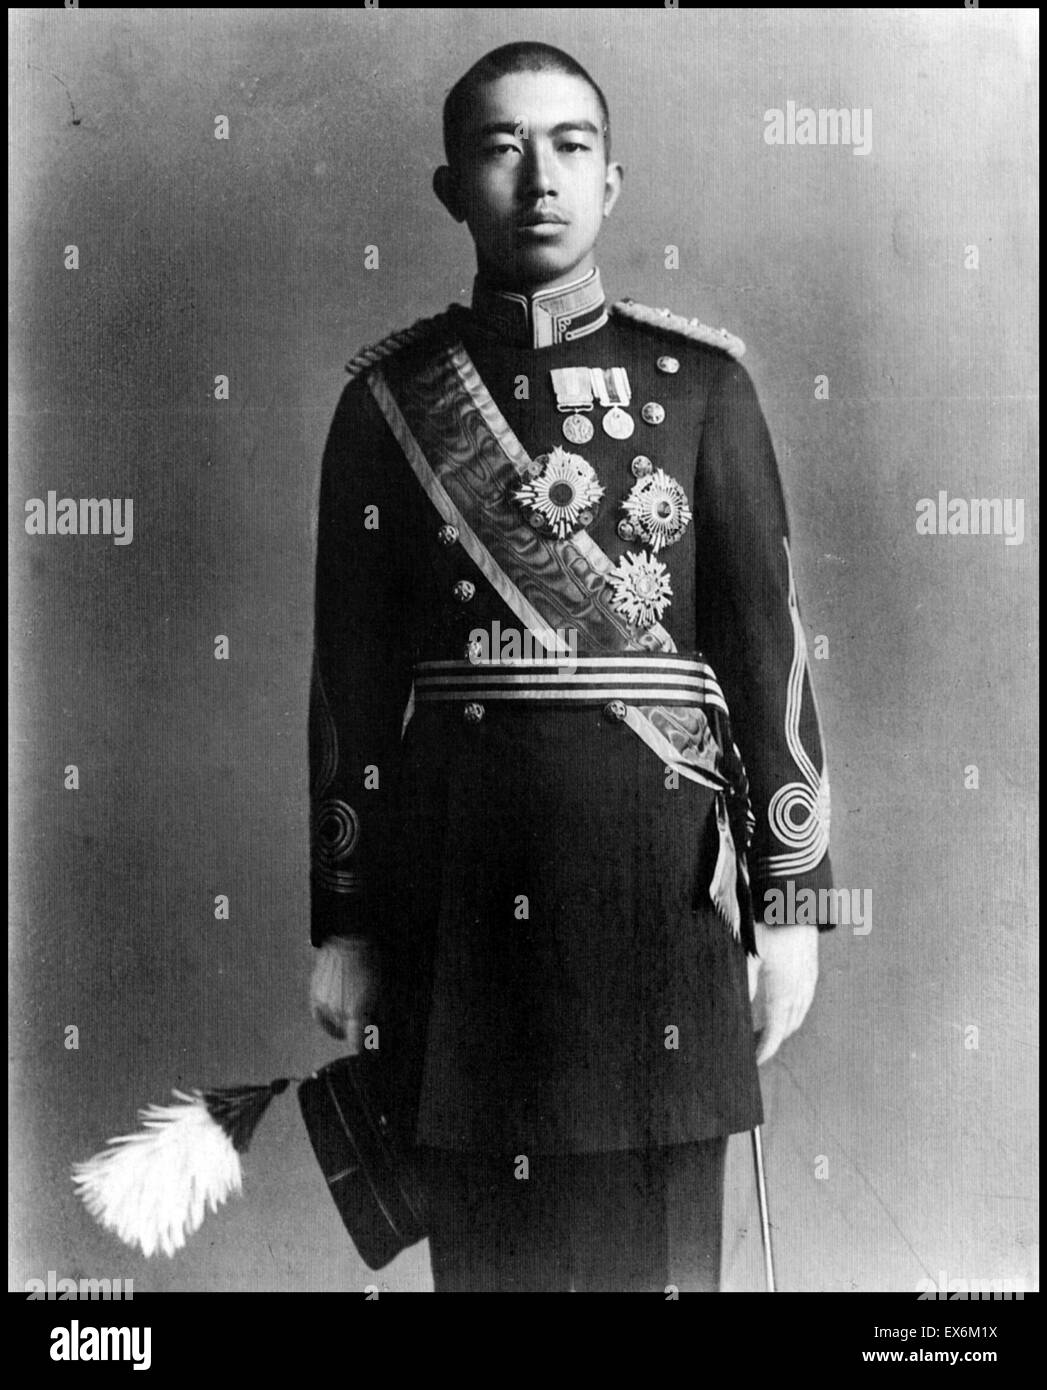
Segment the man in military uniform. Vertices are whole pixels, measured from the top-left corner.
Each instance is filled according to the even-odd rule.
[[[828,887],[828,786],[790,560],[787,519],[773,449],[735,337],[690,320],[605,296],[593,248],[621,188],[603,93],[569,56],[540,44],[514,44],[486,56],[454,86],[444,110],[447,163],[434,177],[437,197],[474,238],[478,265],[472,303],[419,323],[354,358],[324,456],[319,512],[315,660],[310,727],[313,814],[312,941],[321,951],[313,982],[314,1015],[357,1050],[364,1024],[375,1020],[401,1132],[426,1163],[436,1291],[716,1289],[726,1137],[762,1121],[757,1066],[801,1023],[817,974],[817,927],[763,917],[772,889]],[[748,962],[758,962],[767,1019],[756,1055]]]

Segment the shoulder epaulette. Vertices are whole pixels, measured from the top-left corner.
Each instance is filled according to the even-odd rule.
[[[459,307],[453,304],[449,309],[439,314],[419,320],[407,328],[397,331],[375,344],[364,348],[346,363],[346,372],[353,378],[395,352],[412,344],[442,327]]]
[[[687,319],[666,309],[656,309],[637,303],[629,298],[613,303],[612,310],[616,313],[652,327],[669,331],[723,350],[734,358],[741,358],[746,351],[744,342],[723,328],[716,329],[701,323],[697,318]]]

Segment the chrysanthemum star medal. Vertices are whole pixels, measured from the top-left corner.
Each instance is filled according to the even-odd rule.
[[[551,533],[561,540],[592,523],[595,508],[606,490],[598,483],[594,469],[581,457],[556,446],[547,454],[536,456],[528,473],[528,481],[512,495],[529,509],[531,523],[537,531]]]

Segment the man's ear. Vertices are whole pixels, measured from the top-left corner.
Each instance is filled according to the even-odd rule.
[[[465,213],[462,209],[457,182],[453,171],[447,166],[440,166],[434,173],[432,186],[437,197],[457,223],[465,221]]]
[[[621,192],[624,175],[623,165],[616,162],[607,164],[605,177],[604,200],[603,214],[605,218],[609,216],[615,205]]]

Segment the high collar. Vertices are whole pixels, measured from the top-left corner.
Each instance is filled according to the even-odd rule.
[[[526,294],[493,288],[482,282],[478,275],[474,282],[472,309],[481,325],[512,343],[533,348],[541,348],[571,341],[596,331],[606,323],[608,315],[599,270],[595,268],[578,280],[565,285]]]

